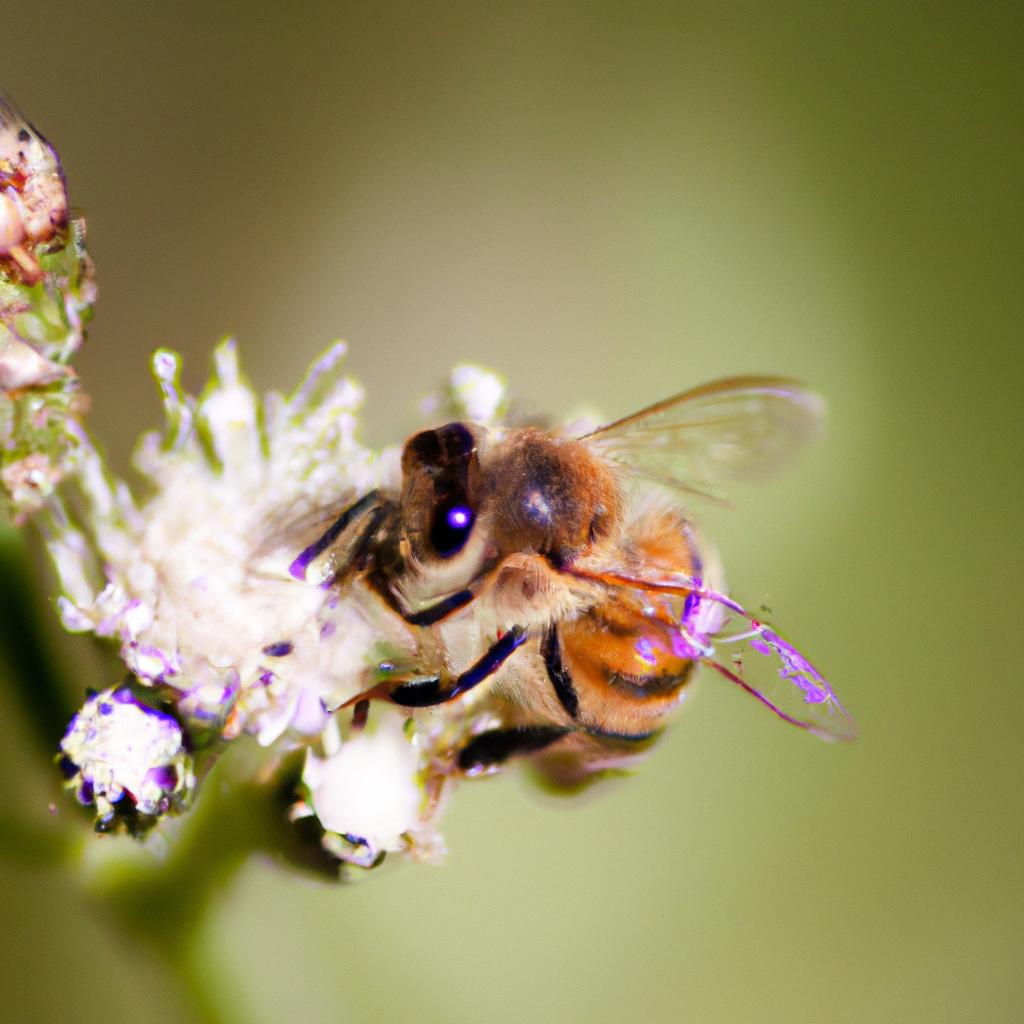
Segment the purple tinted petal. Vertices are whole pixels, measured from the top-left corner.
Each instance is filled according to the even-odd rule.
[[[281,641],[275,643],[269,644],[262,648],[262,652],[266,655],[272,657],[283,657],[289,655],[293,649],[293,644],[288,641]]]
[[[145,777],[145,781],[159,786],[162,790],[169,791],[173,791],[178,782],[178,773],[175,767],[171,765],[165,765],[152,768],[147,773]]]

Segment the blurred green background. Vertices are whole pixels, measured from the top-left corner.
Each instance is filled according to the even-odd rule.
[[[831,748],[787,728],[730,688],[708,677],[643,772],[575,803],[540,797],[515,774],[462,787],[445,823],[451,853],[444,868],[392,867],[351,888],[323,888],[253,860],[198,939],[226,1003],[244,1021],[875,1021],[1019,1021],[1024,993],[1019,951],[1024,912],[1019,636],[1022,364],[1022,27],[1020,4],[824,3],[237,5],[91,3],[5,5],[0,40],[1,82],[62,153],[74,203],[87,211],[101,294],[89,344],[76,363],[95,402],[90,425],[123,469],[135,434],[160,419],[146,359],[157,344],[185,351],[191,385],[201,382],[212,342],[232,331],[259,386],[288,386],[333,336],[351,342],[350,369],[368,386],[367,437],[377,444],[398,440],[416,424],[416,401],[459,359],[499,367],[528,406],[561,416],[586,404],[614,417],[706,378],[739,372],[793,373],[820,388],[830,401],[829,435],[792,473],[713,521],[736,592],[771,603],[778,621],[825,667],[864,733],[853,747]],[[176,989],[67,874],[7,836],[2,847],[4,1017],[13,1021],[187,1021]],[[52,770],[8,696],[0,696],[0,816],[48,821]],[[92,677],[80,643],[66,637],[58,650],[76,689],[109,681]]]

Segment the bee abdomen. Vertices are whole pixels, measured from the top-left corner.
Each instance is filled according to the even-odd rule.
[[[561,633],[554,625],[547,631],[541,646],[546,673],[553,691],[566,714],[583,729],[595,736],[625,740],[650,738],[660,725],[660,719],[677,704],[679,692],[690,680],[695,662],[662,651],[649,672],[637,671],[645,662],[649,641],[638,622],[635,632],[601,630],[599,617],[592,615],[563,626]]]
[[[683,663],[682,671],[677,672],[655,673],[643,675],[622,673],[606,667],[606,680],[609,685],[620,690],[637,700],[645,700],[675,693],[688,682],[696,663],[688,661]]]

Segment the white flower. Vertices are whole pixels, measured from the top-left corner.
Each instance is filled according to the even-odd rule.
[[[325,846],[343,859],[361,866],[371,866],[382,852],[412,849],[418,833],[427,831],[422,820],[425,796],[419,777],[422,755],[404,729],[402,715],[376,708],[372,729],[357,732],[323,759],[309,750],[303,773],[303,783],[309,794],[309,807],[326,831]],[[420,844],[426,843],[426,836],[420,836]]]
[[[502,378],[492,372],[472,364],[459,364],[452,371],[449,382],[449,396],[453,405],[462,410],[466,418],[473,422],[488,425],[496,422],[504,408],[505,388]]]
[[[63,474],[61,468],[53,463],[46,453],[35,452],[17,460],[9,463],[0,470],[0,485],[8,492],[15,508],[22,514],[41,508],[47,499],[54,491]]]
[[[30,345],[6,332],[0,334],[0,391],[17,391],[32,387],[45,386],[61,379],[73,376],[71,369],[46,358]]]
[[[495,425],[506,410],[506,389],[504,381],[498,374],[474,364],[464,363],[455,366],[451,372],[442,393],[429,396],[421,404],[422,411],[427,415],[453,416],[486,426]]]
[[[62,762],[68,786],[74,789],[80,802],[96,808],[98,829],[110,828],[119,817],[136,833],[153,823],[145,821],[183,808],[189,802],[195,783],[191,757],[185,750],[183,730],[173,716],[155,709],[140,701],[127,686],[93,695],[73,718],[61,742]]]
[[[355,694],[374,636],[356,608],[320,587],[293,579],[287,567],[305,542],[295,526],[319,508],[335,511],[379,482],[379,460],[355,439],[355,413],[363,397],[358,385],[335,374],[345,348],[338,344],[318,363],[302,386],[289,399],[272,393],[261,404],[240,376],[234,344],[227,342],[217,349],[215,378],[198,403],[178,392],[178,358],[163,350],[154,356],[154,369],[163,392],[168,421],[167,434],[144,436],[135,461],[154,486],[154,495],[138,509],[123,484],[110,480],[87,438],[82,439],[78,476],[91,512],[91,538],[56,516],[50,526],[50,543],[65,592],[58,605],[66,628],[117,638],[124,663],[141,682],[181,690],[183,710],[192,717],[225,725],[233,735],[245,728],[269,743],[291,725],[303,733],[318,733],[326,720],[326,707]]]

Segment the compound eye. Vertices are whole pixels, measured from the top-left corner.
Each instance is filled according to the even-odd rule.
[[[415,555],[422,558],[450,559],[459,554],[466,546],[472,535],[478,511],[477,492],[478,463],[477,441],[482,429],[458,422],[418,433],[407,442],[402,457],[403,480],[402,511],[408,537]]]
[[[471,535],[475,520],[475,512],[464,500],[448,500],[440,503],[435,510],[429,536],[430,543],[436,553],[442,558],[448,558],[460,553]]]

